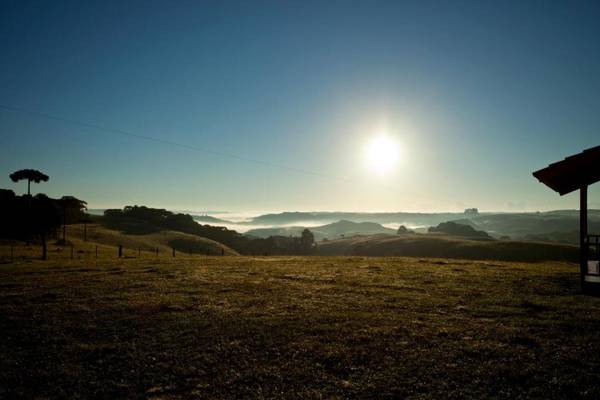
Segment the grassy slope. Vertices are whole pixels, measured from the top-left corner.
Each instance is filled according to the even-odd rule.
[[[110,229],[100,225],[96,225],[91,227],[91,231],[88,225],[88,241],[99,243],[111,246],[115,246],[121,243],[124,247],[135,249],[139,247],[151,249],[159,246],[159,251],[163,251],[168,252],[173,247],[180,251],[186,252],[191,248],[197,252],[209,251],[213,254],[221,254],[221,248],[225,248],[225,254],[236,256],[237,252],[222,244],[213,240],[181,232],[162,230],[154,232],[134,235],[122,233],[116,230]],[[77,237],[81,238],[83,235],[83,225],[73,225],[69,227],[72,237]]]
[[[87,242],[83,242],[83,224],[67,225],[67,241],[73,244],[77,257],[90,257],[94,255],[96,246],[98,246],[100,255],[116,256],[118,244],[124,246],[124,256],[137,256],[140,248],[145,256],[149,257],[154,254],[154,249],[159,248],[159,255],[171,255],[172,246],[179,252],[189,253],[190,248],[194,254],[207,254],[220,255],[222,247],[227,255],[238,255],[236,251],[218,242],[209,239],[174,231],[157,230],[138,234],[127,234],[117,230],[108,228],[99,224],[88,224],[87,229]],[[70,249],[55,245],[52,240],[49,244],[49,259],[70,257]],[[20,245],[15,254],[40,257],[41,253],[41,246],[33,246],[27,249]],[[8,256],[8,248],[0,246],[0,258]]]
[[[379,224],[370,222],[360,222],[360,223],[342,220],[334,223],[318,226],[308,228],[315,235],[315,240],[320,241],[326,238],[338,238],[342,234],[346,236],[361,235],[371,235],[384,233],[391,234],[395,234],[397,230],[387,228]],[[292,226],[290,227],[266,228],[252,229],[246,232],[246,235],[264,238],[271,236],[301,236],[302,231],[307,227],[301,226]]]
[[[600,394],[600,337],[600,299],[579,295],[577,266],[564,263],[533,264],[408,258],[318,257],[219,257],[196,259],[181,258],[30,262],[0,265],[0,398],[246,398],[598,398]]]
[[[319,243],[316,252],[321,255],[406,256],[427,257],[438,257],[472,259],[515,261],[539,261],[544,260],[577,261],[579,256],[578,247],[567,245],[548,243],[529,242],[472,240],[442,235],[388,235],[358,236],[350,238],[333,240]]]

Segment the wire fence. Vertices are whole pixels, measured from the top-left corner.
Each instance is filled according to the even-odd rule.
[[[192,257],[226,256],[225,248],[215,249],[206,249],[201,251],[191,248],[186,251],[181,248],[177,249],[173,247],[148,247],[140,246],[136,248],[126,247],[122,245],[110,246],[104,245],[100,246],[94,245],[83,246],[67,245],[58,246],[54,245],[47,246],[45,256],[42,245],[30,245],[9,244],[0,246],[0,262],[5,263],[9,263],[21,261],[44,260],[111,259],[140,259],[163,258]]]

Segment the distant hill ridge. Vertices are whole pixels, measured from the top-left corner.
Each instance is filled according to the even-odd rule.
[[[428,225],[437,224],[455,218],[460,218],[464,217],[465,213],[407,213],[403,212],[381,213],[339,212],[284,212],[275,214],[266,214],[258,216],[250,221],[255,224],[270,224],[279,225],[299,223],[307,221],[321,221],[328,223],[345,220],[355,222],[374,222],[379,224],[400,222],[407,218],[419,224]]]
[[[380,224],[372,222],[356,222],[345,220],[314,227],[309,227],[310,231],[314,234],[317,241],[325,239],[331,239],[340,237],[340,235],[348,236],[359,235],[368,235],[385,233],[388,234],[395,234],[396,230],[384,227]],[[265,238],[271,236],[298,236],[305,227],[301,226],[294,226],[290,227],[268,228],[255,229],[247,231],[245,235]]]
[[[484,231],[474,229],[471,225],[467,224],[463,224],[452,221],[441,223],[435,227],[431,227],[427,230],[431,233],[441,233],[461,237],[474,239],[478,239],[493,240],[491,236]]]
[[[544,243],[511,241],[505,238],[499,241],[491,240],[485,232],[481,232],[480,226],[494,222],[512,221],[519,228],[519,221],[525,220],[533,226],[544,225],[542,221],[548,221],[549,226],[555,226],[565,219],[574,218],[549,214],[527,214],[527,218],[520,218],[513,214],[503,215],[479,215],[468,218],[461,216],[465,223],[449,222],[440,223],[444,234],[423,234],[407,232],[398,236],[394,230],[373,222],[342,220],[312,228],[315,238],[328,238],[328,242],[319,242],[316,248],[303,246],[299,233],[304,227],[275,228],[277,231],[263,232],[268,238],[253,238],[225,228],[198,224],[190,215],[173,213],[162,209],[152,209],[141,206],[129,206],[121,210],[106,210],[104,218],[97,218],[108,227],[130,235],[142,235],[165,230],[178,231],[206,238],[225,245],[241,254],[260,255],[294,254],[359,255],[382,256],[391,255],[532,261],[547,260],[576,260],[578,252],[576,246],[566,246]],[[591,226],[598,219],[590,218]]]
[[[371,222],[381,224],[398,224],[422,231],[427,228],[451,221],[471,226],[476,230],[481,230],[496,238],[507,237],[514,239],[525,240],[533,238],[539,238],[544,240],[577,243],[577,235],[572,233],[579,229],[579,210],[554,210],[546,212],[490,213],[480,212],[476,214],[454,213],[359,213],[337,212],[287,212],[276,214],[267,214],[259,216],[253,219],[250,224],[276,225],[292,225],[297,226],[309,221],[315,226],[319,223],[328,224],[334,221]],[[589,232],[600,234],[600,209],[589,210],[588,216]],[[290,233],[281,231],[285,234]]]

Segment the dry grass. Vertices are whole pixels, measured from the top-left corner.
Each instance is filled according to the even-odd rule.
[[[359,236],[320,242],[316,252],[321,255],[394,256],[429,257],[435,257],[463,259],[516,261],[558,261],[577,262],[579,255],[579,247],[571,245],[552,243],[493,240],[477,240],[438,234],[418,234],[392,235],[380,234],[382,235]]]
[[[533,264],[408,258],[304,257],[205,257],[201,258],[124,259],[25,261],[0,266],[0,398],[358,398],[598,398],[600,394],[600,299],[579,295],[576,265],[564,263]]]
[[[48,256],[50,260],[67,260],[71,258],[71,244],[74,246],[74,259],[94,259],[97,246],[100,258],[116,258],[118,254],[118,246],[123,245],[123,256],[128,257],[156,258],[155,248],[159,250],[158,256],[162,258],[172,256],[172,248],[175,247],[177,253],[186,256],[190,254],[198,256],[207,254],[220,255],[223,248],[225,255],[238,255],[236,251],[218,242],[206,238],[175,231],[159,231],[141,234],[126,234],[116,230],[110,229],[98,224],[88,224],[87,229],[87,241],[83,241],[83,225],[79,224],[67,225],[67,246],[56,244],[56,240],[50,241],[48,247]],[[20,259],[27,259],[40,258],[42,251],[40,245],[25,246],[20,242],[15,242],[16,246],[13,251],[13,258]],[[0,245],[0,262],[10,260],[10,247]]]

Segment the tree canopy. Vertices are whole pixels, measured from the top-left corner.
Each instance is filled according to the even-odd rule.
[[[63,196],[58,202],[62,209],[63,213],[63,217],[64,223],[68,224],[77,223],[82,219],[86,217],[85,211],[88,203],[73,196]]]
[[[309,229],[306,228],[302,231],[301,236],[301,245],[304,251],[309,251],[313,248],[315,240],[314,235]]]
[[[33,197],[23,196],[16,196],[13,191],[1,189],[0,192],[0,217],[2,221],[0,225],[0,237],[9,239],[26,240],[31,236],[34,238],[43,238],[54,231],[59,227],[61,222],[60,207],[57,200],[50,198],[43,194],[39,194]]]
[[[23,180],[28,180],[28,190],[27,194],[30,195],[30,183],[32,182],[36,183],[45,182],[49,181],[49,177],[43,173],[37,170],[31,169],[24,169],[13,172],[9,177],[13,182],[17,182]]]

